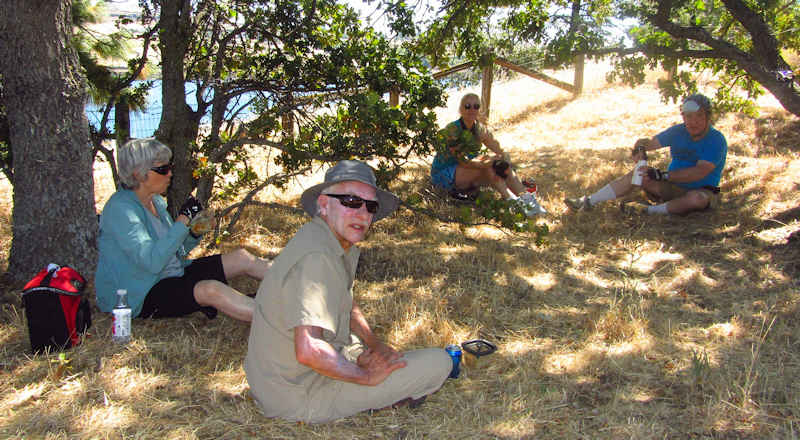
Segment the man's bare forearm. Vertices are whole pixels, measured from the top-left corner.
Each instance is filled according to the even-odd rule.
[[[701,165],[694,165],[696,166],[673,170],[669,172],[669,181],[676,183],[689,183],[698,181],[704,178],[713,171],[714,167],[712,164],[710,167]]]
[[[312,369],[318,373],[336,380],[340,380],[353,383],[365,385],[369,383],[369,377],[367,372],[354,363],[348,360],[331,345],[320,338],[322,330],[315,327],[296,327],[295,332],[295,351],[298,362]]]

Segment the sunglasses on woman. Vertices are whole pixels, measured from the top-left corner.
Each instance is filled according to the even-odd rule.
[[[162,175],[166,175],[173,169],[173,165],[171,162],[167,164],[155,167],[151,167],[150,169],[155,172]]]
[[[464,107],[467,110],[473,109],[477,110],[480,109],[480,104],[478,103],[471,104],[467,103],[469,104],[465,104]]]
[[[347,194],[322,194],[324,195],[338,199],[341,204],[346,207],[352,209],[361,209],[362,204],[366,204],[366,209],[368,213],[374,214],[378,211],[379,205],[378,201],[364,199],[358,196]]]

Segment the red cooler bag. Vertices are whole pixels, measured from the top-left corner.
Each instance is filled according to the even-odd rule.
[[[91,325],[91,312],[88,301],[82,296],[87,281],[72,267],[50,264],[24,286],[22,296],[29,332],[31,347],[34,352],[41,352],[48,348],[52,351],[62,350],[78,345],[81,341],[81,336]]]

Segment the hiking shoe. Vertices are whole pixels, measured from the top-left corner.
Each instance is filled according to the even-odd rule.
[[[631,215],[637,215],[647,214],[648,209],[650,205],[638,202],[632,201],[624,201],[620,203],[620,208],[623,213]]]
[[[396,409],[404,407],[408,407],[410,409],[418,409],[425,401],[428,395],[424,395],[418,399],[414,399],[410,397],[401,400],[391,405],[378,409],[372,409],[368,410],[371,415],[378,411],[389,409]]]
[[[588,197],[586,195],[576,198],[568,198],[564,199],[564,203],[572,210],[576,212],[580,211],[584,211],[591,210],[592,206]]]
[[[205,314],[208,319],[211,320],[215,319],[217,317],[218,311],[216,308],[209,306],[205,306],[200,308],[200,311],[204,314]]]
[[[458,189],[453,188],[449,192],[450,197],[457,202],[462,203],[474,203],[477,198],[479,193],[478,188]]]
[[[533,217],[537,215],[546,214],[547,212],[539,203],[534,193],[526,192],[519,197],[519,200],[527,217]]]

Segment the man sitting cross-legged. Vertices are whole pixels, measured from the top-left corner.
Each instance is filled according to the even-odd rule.
[[[372,169],[361,161],[341,161],[327,171],[324,182],[306,190],[301,197],[302,208],[314,218],[302,227],[281,252],[259,288],[244,367],[253,396],[267,416],[314,423],[335,420],[367,410],[407,403],[415,406],[427,395],[439,389],[452,370],[452,360],[445,350],[438,348],[423,349],[400,353],[376,337],[352,296],[352,288],[360,251],[355,245],[365,238],[371,224],[387,216],[396,208],[399,200],[392,194],[377,187]]]
[[[626,212],[636,212],[652,214],[683,214],[712,207],[718,197],[721,174],[726,162],[727,144],[725,137],[711,126],[711,105],[709,99],[699,93],[686,97],[681,106],[681,113],[684,123],[672,126],[652,138],[638,139],[633,150],[633,158],[635,162],[646,157],[646,152],[669,146],[672,160],[667,170],[663,171],[650,167],[640,167],[604,186],[591,195],[564,201],[574,211],[587,209],[599,203],[623,197],[639,187],[632,184],[633,173],[638,172],[642,177],[641,188],[651,200],[655,200],[658,204],[651,206],[635,202],[624,203],[621,207]]]

